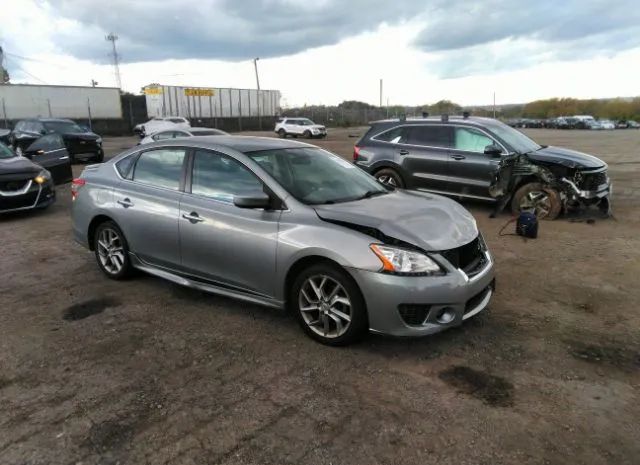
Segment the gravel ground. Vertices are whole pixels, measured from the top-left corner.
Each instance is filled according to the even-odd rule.
[[[640,259],[640,130],[602,132],[529,130],[540,143],[565,146],[595,154],[608,162],[614,185],[614,220],[543,222],[538,240],[497,236],[508,215],[489,220],[490,205],[464,202],[475,215],[496,258],[498,287],[490,309],[457,329],[423,339],[397,339],[372,335],[358,345],[340,349],[324,347],[306,338],[293,319],[281,312],[194,291],[145,275],[124,283],[111,281],[101,276],[91,254],[72,242],[69,186],[58,187],[58,202],[46,211],[0,218],[2,233],[0,331],[0,464],[367,464],[637,464],[640,459],[640,318],[638,314]],[[320,144],[349,159],[358,129],[335,130]],[[135,138],[106,138],[105,143],[109,156],[134,143]]]

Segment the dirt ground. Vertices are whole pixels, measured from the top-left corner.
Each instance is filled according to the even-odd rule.
[[[497,291],[490,309],[457,329],[423,339],[398,339],[371,335],[359,345],[339,349],[324,347],[306,337],[291,318],[281,312],[194,291],[145,275],[126,282],[112,282],[101,275],[91,254],[71,241],[69,186],[58,187],[58,202],[47,211],[0,218],[2,252],[0,263],[0,464],[439,464],[640,464],[640,202],[640,131],[575,131],[529,130],[529,134],[542,143],[583,150],[607,160],[614,185],[614,219],[586,223],[561,220],[543,223],[537,241],[496,234],[510,216],[489,219],[490,205],[464,202],[475,215],[497,262]],[[335,130],[319,144],[349,158],[358,129]],[[114,138],[104,141],[110,155],[134,143],[134,138]]]

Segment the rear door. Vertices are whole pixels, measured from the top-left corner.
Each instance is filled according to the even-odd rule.
[[[452,136],[452,130],[450,126],[434,124],[427,125],[406,125],[406,132],[396,144],[396,149],[403,171],[408,175],[409,187],[412,188],[429,190],[441,192],[448,192],[450,187],[447,177],[447,167]]]
[[[132,251],[144,262],[161,267],[176,269],[180,268],[180,258],[178,224],[179,216],[179,204],[185,177],[186,148],[177,147],[160,147],[142,152],[138,157],[132,170],[114,191],[115,210],[116,220],[122,229]]]
[[[453,147],[450,152],[449,177],[453,192],[468,196],[486,198],[491,198],[489,191],[490,185],[494,182],[496,174],[500,167],[500,158],[494,158],[484,153],[485,148],[490,145],[502,146],[487,133],[478,128],[463,126],[455,126]]]
[[[265,191],[261,180],[243,164],[231,157],[210,150],[198,149],[193,152],[192,171],[180,207],[180,239],[183,267],[189,273],[223,285],[269,297],[275,296],[276,248],[280,210],[249,209],[236,207],[233,203],[234,196],[249,195]]]
[[[71,181],[72,177],[70,158],[62,138],[59,134],[49,134],[39,138],[23,151],[23,155],[44,168],[51,172],[54,183],[58,184]]]

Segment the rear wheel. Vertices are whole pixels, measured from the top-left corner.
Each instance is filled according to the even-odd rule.
[[[286,138],[287,134],[285,130],[281,128],[281,129],[278,130],[278,136],[281,138]]]
[[[118,226],[113,221],[107,221],[100,224],[96,229],[94,236],[94,249],[97,262],[99,267],[104,274],[111,279],[118,280],[124,279],[131,274],[132,268],[129,256],[129,249],[124,235]]]
[[[349,275],[339,266],[328,263],[319,263],[308,268],[298,275],[290,291],[290,301],[299,323],[305,333],[315,340],[326,345],[339,346],[350,344],[361,338],[366,332],[368,328],[368,320],[364,300],[357,285]]]
[[[538,219],[554,220],[561,213],[562,205],[559,193],[554,189],[539,183],[529,183],[520,187],[513,196],[511,205],[512,213],[516,215],[523,211],[529,211],[534,213]]]
[[[387,185],[394,188],[405,188],[404,182],[401,177],[399,173],[395,170],[391,168],[386,168],[376,171],[375,176],[380,183]]]

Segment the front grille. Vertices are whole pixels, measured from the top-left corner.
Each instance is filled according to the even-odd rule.
[[[19,191],[25,188],[26,184],[29,182],[29,178],[25,180],[0,181],[0,191],[7,192],[12,192]]]
[[[399,304],[398,309],[399,313],[403,320],[407,325],[415,326],[419,326],[423,324],[426,319],[430,309],[430,305],[418,304]]]
[[[31,191],[23,195],[14,196],[6,197],[0,196],[0,211],[7,210],[11,210],[21,208],[30,207],[34,205],[38,196],[38,191],[37,190]]]
[[[607,172],[603,170],[602,172],[594,173],[582,172],[582,180],[579,186],[581,190],[589,191],[593,191],[598,189],[602,184],[607,184],[608,180]]]
[[[479,235],[471,242],[460,247],[439,252],[453,265],[453,266],[462,270],[468,274],[476,274],[479,270],[483,268],[484,262],[483,245]]]

